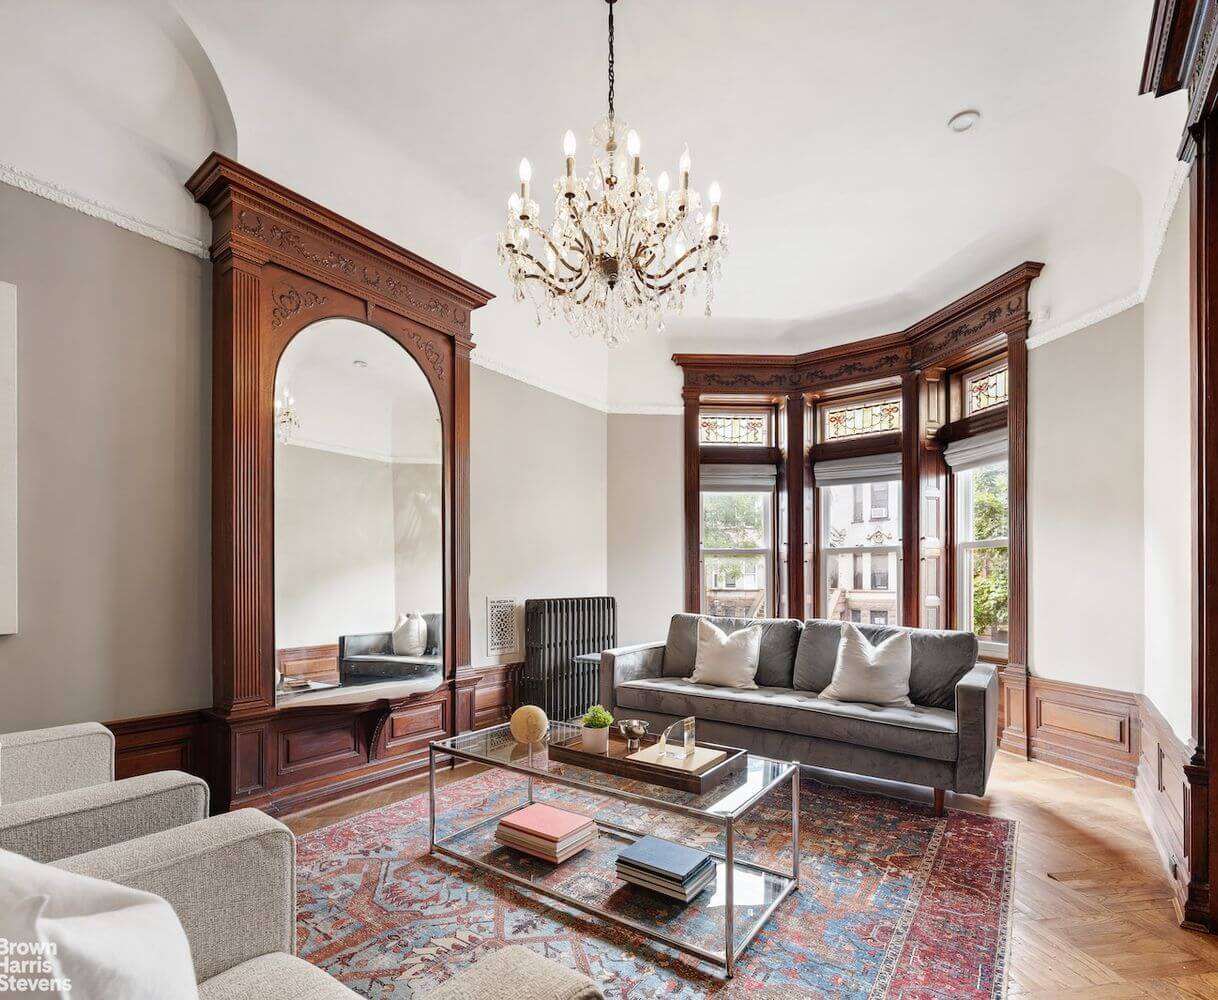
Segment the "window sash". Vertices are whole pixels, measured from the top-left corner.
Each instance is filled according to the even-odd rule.
[[[773,606],[774,596],[774,569],[775,563],[773,538],[775,493],[773,489],[748,489],[737,487],[733,489],[722,488],[700,491],[699,506],[699,608],[705,612],[707,589],[706,562],[708,558],[725,557],[761,558],[763,562],[763,590],[762,609],[767,616],[773,617],[776,610]],[[700,544],[705,524],[705,494],[709,492],[724,492],[761,495],[763,499],[762,510],[762,539],[760,545],[753,547],[710,547]]]

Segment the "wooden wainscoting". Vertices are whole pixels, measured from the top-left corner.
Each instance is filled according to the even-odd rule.
[[[276,650],[276,664],[282,675],[300,676],[319,681],[337,683],[339,679],[338,648],[337,644],[282,648]]]
[[[1137,773],[1141,731],[1139,721],[1138,694],[1049,679],[1033,675],[1028,677],[1030,716],[1027,727],[1031,757],[1087,774],[1133,787]]]
[[[459,677],[476,675],[479,679],[475,693],[473,729],[482,729],[508,721],[516,703],[519,675],[524,663],[505,664],[469,668],[460,672]]]
[[[1186,847],[1185,826],[1187,783],[1184,768],[1190,757],[1188,746],[1178,737],[1153,703],[1143,695],[1139,697],[1139,712],[1141,729],[1141,750],[1135,788],[1135,797],[1166,869],[1172,878],[1178,914],[1183,920],[1183,910],[1187,895],[1190,874]]]
[[[130,719],[105,723],[115,736],[116,749],[115,778],[124,778],[167,770],[178,770],[206,778],[208,762],[205,750],[205,728],[203,714],[200,710]]]

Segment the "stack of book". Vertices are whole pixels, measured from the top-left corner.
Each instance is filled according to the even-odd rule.
[[[715,879],[716,866],[712,858],[704,852],[652,836],[644,836],[617,854],[616,868],[618,877],[625,881],[688,903]]]
[[[495,836],[498,841],[514,849],[556,864],[564,862],[593,843],[597,837],[597,829],[593,820],[583,815],[536,802],[500,820]]]

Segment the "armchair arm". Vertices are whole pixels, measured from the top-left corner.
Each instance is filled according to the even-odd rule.
[[[0,735],[0,805],[113,781],[114,776],[114,735],[98,723],[85,723]]]
[[[208,787],[202,779],[179,772],[161,772],[0,805],[0,847],[42,862],[49,862],[204,819],[208,808]]]
[[[286,826],[255,809],[243,809],[59,861],[56,867],[152,892],[171,903],[189,939],[197,980],[202,982],[251,959],[274,952],[293,953],[295,936],[295,839]]]
[[[615,712],[616,704],[615,696],[616,686],[627,681],[648,677],[661,677],[665,648],[664,641],[605,650],[601,654],[600,681],[601,704],[611,712]]]
[[[957,762],[956,791],[983,796],[996,751],[997,739],[998,679],[997,670],[992,664],[978,663],[956,685],[956,707],[959,748]]]

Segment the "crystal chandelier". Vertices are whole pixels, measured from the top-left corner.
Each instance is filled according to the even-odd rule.
[[[499,259],[507,266],[516,301],[532,300],[539,326],[543,309],[555,317],[561,312],[575,334],[598,337],[611,346],[623,341],[633,329],[664,328],[664,313],[681,312],[690,289],[705,288],[705,315],[711,315],[712,287],[726,251],[727,226],[719,220],[719,185],[713,182],[708,189],[709,212],[703,213],[699,194],[689,186],[691,161],[687,146],[680,159],[675,191],[665,171],[653,183],[641,164],[639,135],[614,116],[614,3],[608,0],[608,115],[592,131],[593,155],[591,168],[585,179],[576,175],[576,139],[570,130],[564,135],[565,174],[554,182],[554,223],[547,229],[541,225],[539,206],[530,197],[531,166],[526,158],[520,162],[520,189],[509,197],[507,226],[498,236]],[[619,155],[619,140],[624,137],[627,156]]]

